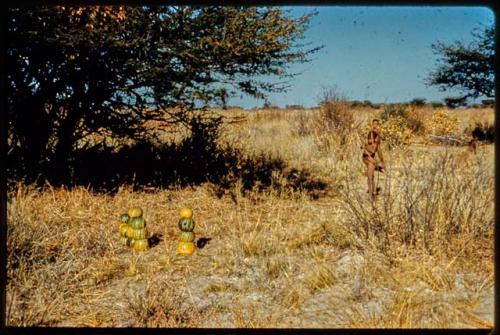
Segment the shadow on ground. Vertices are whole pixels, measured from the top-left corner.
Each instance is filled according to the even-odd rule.
[[[196,241],[196,245],[198,249],[202,249],[213,239],[210,237],[201,237]]]
[[[303,190],[313,198],[319,198],[327,189],[327,183],[312,176],[309,171],[289,167],[284,160],[263,154],[251,156],[232,146],[216,144],[217,131],[208,127],[200,127],[192,135],[181,142],[160,145],[144,140],[132,146],[125,146],[118,150],[98,145],[89,149],[74,151],[60,167],[41,166],[31,167],[26,171],[16,173],[16,161],[10,160],[9,180],[14,181],[22,179],[19,175],[23,175],[26,182],[33,182],[43,185],[46,181],[55,186],[90,186],[93,191],[115,193],[120,185],[131,185],[136,190],[160,187],[167,188],[175,186],[186,187],[208,182],[212,184],[215,195],[222,197],[229,190],[237,188],[245,194],[249,191],[261,192],[268,189],[275,189],[281,192]]]
[[[160,234],[156,233],[149,237],[148,240],[148,244],[150,248],[152,248],[159,244],[162,240],[163,242],[162,235]]]

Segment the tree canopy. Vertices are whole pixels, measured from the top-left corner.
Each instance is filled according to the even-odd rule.
[[[139,138],[144,134],[146,121],[153,120],[176,124],[188,124],[193,116],[192,111],[212,103],[224,104],[230,96],[242,92],[262,99],[269,92],[286,89],[286,79],[294,75],[288,72],[290,63],[307,61],[319,48],[300,43],[312,14],[294,18],[280,8],[206,6],[202,7],[174,6],[137,7],[99,6],[72,7],[56,6],[31,8],[9,8],[7,16],[7,83],[9,156],[18,158],[16,162],[24,166],[34,165],[66,168],[77,140],[96,134],[121,138]],[[263,80],[272,75],[279,80]]]
[[[495,56],[495,32],[494,25],[473,33],[474,39],[468,46],[459,41],[449,44],[439,42],[432,45],[433,50],[439,57],[439,65],[436,70],[430,73],[427,79],[428,85],[435,85],[444,91],[450,89],[458,89],[462,94],[462,98],[476,98],[480,96],[491,98],[495,96],[495,74],[494,70]]]

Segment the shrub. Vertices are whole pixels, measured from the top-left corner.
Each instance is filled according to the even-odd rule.
[[[426,131],[425,126],[425,122],[430,116],[433,110],[426,108],[410,108],[407,114],[407,120],[410,127],[413,133],[418,134],[422,134]]]
[[[326,152],[330,152],[333,147],[338,143],[342,146],[347,143],[347,139],[353,128],[354,118],[348,103],[337,101],[327,101],[321,103],[319,112],[314,114],[313,121],[313,132],[315,140],[320,150]]]
[[[408,142],[412,136],[412,129],[411,125],[408,121],[408,110],[401,105],[397,104],[389,104],[384,106],[384,109],[381,114],[380,117],[382,121],[382,128],[386,137],[386,140],[390,148],[394,148],[408,143]]]
[[[287,103],[286,108],[287,109],[303,110],[305,109],[303,105],[296,104],[288,105]]]
[[[481,103],[483,107],[494,107],[495,105],[495,100],[493,99],[483,99],[485,100],[481,100]]]
[[[401,117],[406,118],[408,115],[408,110],[401,105],[397,104],[388,104],[384,106],[384,109],[380,117],[383,121],[386,121],[394,117]]]
[[[339,102],[344,101],[344,103],[347,99],[344,93],[342,93],[336,85],[331,85],[333,86],[324,86],[322,87],[322,91],[319,96],[320,105],[326,102]]]
[[[467,98],[466,96],[464,97],[448,97],[444,99],[444,102],[448,108],[454,109],[455,108],[465,106],[467,103]]]
[[[458,121],[457,117],[453,115],[449,112],[444,109],[440,109],[433,113],[433,115],[423,124],[428,132],[434,135],[443,135],[456,133],[458,129]]]
[[[369,107],[373,108],[374,107],[372,102],[369,100],[364,100],[363,102],[363,106],[365,107]]]
[[[280,107],[276,105],[271,104],[271,103],[267,101],[263,103],[262,109],[280,109]]]
[[[445,104],[441,102],[439,102],[433,101],[435,102],[431,102],[431,106],[434,108],[441,108],[445,106]]]
[[[361,107],[363,106],[363,102],[362,102],[358,100],[353,100],[355,101],[350,101],[350,106],[353,107]]]
[[[424,106],[426,102],[426,99],[422,98],[414,98],[414,99],[410,101],[410,105],[415,106]]]
[[[312,124],[311,126],[311,121],[315,121],[310,119],[309,115],[303,112],[301,112],[297,114],[297,120],[296,125],[292,129],[293,136],[302,137],[308,136],[312,134],[314,130]]]
[[[322,128],[328,132],[345,133],[349,131],[354,121],[353,115],[347,103],[341,102],[325,101],[320,106],[320,111],[316,120],[316,126]]]
[[[464,134],[468,135],[466,136],[476,137],[478,140],[492,143],[494,142],[495,132],[495,128],[494,124],[490,124],[478,122],[476,122],[474,126],[470,128],[468,127],[464,130]]]
[[[485,237],[492,233],[494,224],[493,211],[494,196],[493,187],[494,179],[489,160],[479,160],[477,165],[464,165],[462,156],[446,152],[435,155],[428,161],[414,159],[402,160],[401,174],[394,180],[387,178],[383,186],[385,190],[379,200],[381,204],[372,210],[367,209],[364,191],[360,191],[349,174],[344,180],[340,194],[341,204],[348,214],[349,226],[359,237],[377,235],[381,237],[379,244],[380,251],[389,255],[402,249],[401,245],[410,247],[412,245],[425,249],[432,253],[447,245],[457,237],[463,239],[468,235]],[[456,175],[458,169],[461,173]]]
[[[313,122],[314,132],[317,138],[326,134],[330,135],[335,134],[343,137],[351,131],[354,120],[352,112],[350,109],[351,105],[346,99],[344,95],[338,91],[337,87],[333,87],[329,88],[324,88],[322,95],[319,108],[319,113],[314,114]]]
[[[412,130],[407,118],[400,116],[394,116],[382,122],[382,126],[387,142],[390,148],[393,148],[407,144],[411,138],[413,134]]]

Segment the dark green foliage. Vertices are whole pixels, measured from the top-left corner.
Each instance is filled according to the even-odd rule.
[[[446,105],[442,102],[438,102],[434,101],[432,103],[431,101],[431,106],[434,108],[440,108],[445,106]]]
[[[477,122],[472,130],[470,130],[470,134],[474,137],[481,141],[484,141],[492,143],[494,142],[495,132],[495,128],[494,124],[490,124]],[[469,132],[468,128],[465,132]]]
[[[262,106],[263,109],[280,109],[280,107],[276,105],[272,105],[270,102],[266,101],[265,101]]]
[[[372,107],[372,108],[374,107],[373,103],[369,100],[364,100],[363,102],[363,106],[366,107]]]
[[[303,110],[304,108],[304,106],[299,104],[294,104],[290,105],[286,105],[286,109],[290,109]]]
[[[415,106],[424,106],[426,102],[426,99],[424,98],[414,98],[414,99],[410,101],[410,105]]]
[[[448,89],[457,89],[461,91],[465,97],[477,98],[481,95],[492,99],[495,95],[495,74],[494,70],[495,54],[495,32],[494,25],[473,34],[475,39],[468,47],[459,41],[449,45],[441,42],[432,45],[433,50],[440,58],[440,64],[435,71],[430,73],[427,82],[430,85],[435,85],[444,91]]]
[[[453,109],[459,107],[463,107],[467,105],[467,96],[463,96],[461,97],[448,97],[444,99],[444,103],[445,103],[447,107]]]
[[[483,107],[494,107],[495,105],[495,100],[493,99],[485,99],[481,100],[481,103]]]
[[[213,103],[224,105],[230,95],[242,92],[260,98],[265,97],[266,93],[286,89],[284,81],[273,83],[258,79],[270,75],[285,79],[290,76],[286,73],[289,63],[306,61],[318,48],[308,48],[298,43],[307,27],[310,15],[294,19],[278,8],[230,7],[209,6],[205,7],[164,6],[160,7],[125,7],[125,15],[120,19],[113,19],[110,15],[117,7],[105,9],[87,6],[76,16],[73,8],[54,7],[10,8],[7,14],[7,76],[9,169],[32,180],[38,176],[57,172],[61,178],[71,178],[71,169],[76,163],[77,141],[91,137],[145,140],[149,135],[145,122],[153,120],[185,127],[192,127],[193,111]],[[96,150],[103,142],[91,144]]]
[[[358,100],[353,100],[355,101],[349,101],[350,106],[354,108],[363,106],[363,103],[362,102]]]

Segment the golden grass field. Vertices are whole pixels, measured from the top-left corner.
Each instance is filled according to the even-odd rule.
[[[464,147],[430,143],[425,131],[414,135],[408,144],[389,149],[384,143],[387,172],[377,179],[382,191],[374,205],[369,202],[358,134],[366,131],[370,119],[379,115],[381,110],[362,108],[350,111],[354,117],[343,134],[328,131],[321,109],[231,110],[222,113],[245,116],[240,122],[228,124],[223,139],[251,155],[265,154],[286,161],[286,170],[273,173],[273,187],[246,192],[237,183],[222,196],[214,194],[214,187],[209,183],[183,188],[133,190],[125,185],[114,194],[94,193],[88,188],[40,188],[19,184],[8,196],[8,243],[7,326],[133,327],[355,327],[466,328],[493,327],[493,304],[494,148],[492,144],[481,146],[475,156]],[[119,244],[118,216],[132,206],[141,206],[150,232],[161,236],[159,243],[146,252],[138,253]],[[179,210],[185,206],[193,209],[197,237],[212,238],[203,248],[188,256],[179,256],[175,252],[179,234],[177,223]],[[477,121],[494,123],[494,109],[467,109],[446,112],[457,116],[458,133]],[[326,190],[312,196],[308,189],[288,189],[286,177],[303,171],[328,185]],[[431,107],[415,111],[425,120],[435,112]]]

